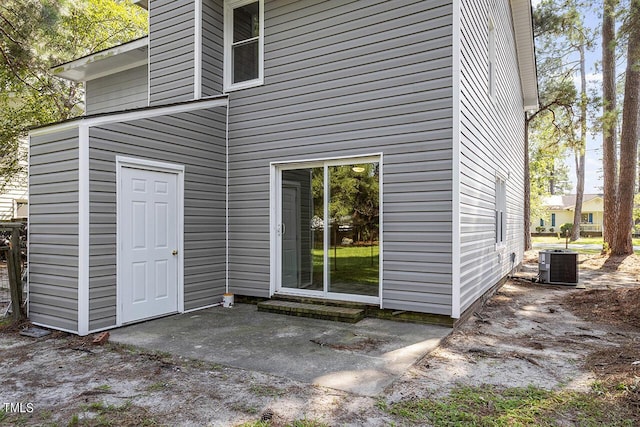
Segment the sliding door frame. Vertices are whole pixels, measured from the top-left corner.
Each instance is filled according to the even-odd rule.
[[[271,162],[270,167],[270,295],[278,294],[311,297],[372,304],[382,306],[383,280],[383,191],[383,153],[374,153],[363,155],[301,160],[287,160]],[[329,167],[357,164],[363,163],[378,163],[379,173],[379,260],[378,296],[372,296],[353,294],[329,292],[329,256],[330,236],[327,231],[329,226],[328,204],[329,200]],[[281,286],[282,268],[282,242],[281,238],[282,216],[282,171],[301,169],[304,168],[323,168],[324,186],[324,197],[323,208],[324,212],[323,243],[323,291],[315,290],[287,288]]]

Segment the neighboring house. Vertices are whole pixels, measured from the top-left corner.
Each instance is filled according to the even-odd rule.
[[[0,221],[26,220],[28,213],[28,187],[26,167],[28,165],[24,164],[25,170],[23,173],[19,173],[11,179],[0,193]],[[25,139],[19,143],[20,150],[24,150],[25,156],[28,149],[28,141]]]
[[[541,218],[538,223],[533,228],[538,232],[555,233],[560,232],[560,227],[566,223],[573,223],[576,199],[576,194],[571,195],[554,195],[546,197],[543,201],[543,205],[549,213],[546,219]],[[580,228],[582,233],[592,233],[595,235],[602,233],[603,219],[603,196],[600,194],[584,194],[582,206]]]
[[[150,0],[150,36],[58,67],[58,76],[87,82],[87,116],[37,129],[31,133],[29,316],[34,323],[83,335],[163,315],[200,309],[220,302],[224,292],[266,299],[278,294],[369,303],[388,310],[430,313],[454,321],[462,316],[521,262],[523,254],[524,111],[538,107],[530,0],[332,1],[296,1]],[[361,244],[363,255],[354,255]]]

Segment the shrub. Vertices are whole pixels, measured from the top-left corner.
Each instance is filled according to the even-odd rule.
[[[564,223],[566,224],[562,224],[560,228],[561,232],[562,235],[564,236],[572,234],[573,224],[571,223]]]

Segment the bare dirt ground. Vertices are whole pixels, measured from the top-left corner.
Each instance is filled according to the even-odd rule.
[[[364,397],[255,372],[221,366],[109,344],[99,346],[91,343],[91,337],[79,338],[56,331],[46,338],[36,339],[19,336],[19,327],[5,327],[0,336],[0,403],[0,425],[276,425],[347,425],[360,426],[429,424],[391,409],[405,403],[442,399],[462,386],[507,388],[532,386],[546,390],[581,393],[589,399],[600,400],[625,421],[619,425],[640,425],[640,362],[640,332],[640,256],[615,259],[586,254],[580,258],[580,275],[586,289],[535,284],[528,280],[536,274],[535,254],[531,253],[524,270],[510,280],[464,324],[453,332],[443,345],[420,361],[377,398]],[[548,425],[585,425],[573,410],[554,414]]]

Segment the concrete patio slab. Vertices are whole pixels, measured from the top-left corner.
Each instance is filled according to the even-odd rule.
[[[121,328],[111,331],[111,341],[244,369],[257,371],[368,396],[377,395],[424,355],[436,348],[453,329],[445,327],[368,318],[353,324],[259,312],[254,304],[238,304],[231,308],[216,307],[186,314],[171,316]]]

